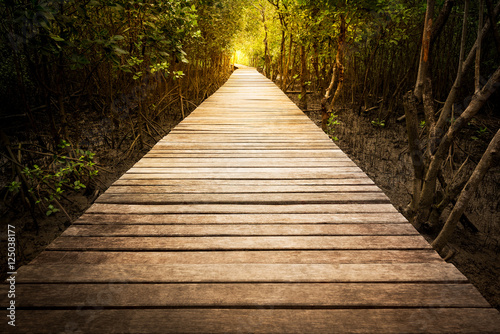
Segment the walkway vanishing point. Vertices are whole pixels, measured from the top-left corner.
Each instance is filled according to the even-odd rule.
[[[16,277],[16,328],[8,327],[4,315],[0,329],[17,333],[297,333],[413,333],[500,332],[500,316],[454,266],[442,260],[363,172],[270,81],[253,69],[238,69],[224,86],[202,104],[103,194],[82,216],[31,263],[20,268]],[[1,292],[2,305],[6,305],[6,285]]]

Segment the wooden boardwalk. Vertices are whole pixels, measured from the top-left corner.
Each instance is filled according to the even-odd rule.
[[[103,194],[94,205],[31,263],[20,268],[16,277],[16,330],[6,326],[5,316],[0,329],[18,333],[166,333],[172,332],[245,333],[410,333],[500,332],[500,316],[454,266],[443,261],[393,206],[379,188],[270,81],[253,69],[240,69],[235,72],[226,84],[200,106]],[[6,305],[6,289],[2,286],[2,305]]]

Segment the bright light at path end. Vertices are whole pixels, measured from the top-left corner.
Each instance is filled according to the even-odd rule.
[[[236,64],[249,65],[248,62],[248,58],[246,54],[240,50],[236,50],[233,55],[233,62],[231,63]]]

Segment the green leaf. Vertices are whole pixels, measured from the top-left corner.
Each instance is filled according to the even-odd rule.
[[[125,55],[129,53],[129,52],[120,48],[116,46],[113,49],[114,53],[117,53],[115,54],[122,56],[120,55]]]
[[[50,36],[54,41],[61,42],[65,41],[64,39],[57,35],[51,34]]]

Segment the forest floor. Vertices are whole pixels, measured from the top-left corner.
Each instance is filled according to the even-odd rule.
[[[30,213],[26,211],[23,205],[9,205],[4,201],[0,201],[0,243],[6,245],[7,239],[7,224],[15,226],[16,236],[16,268],[29,263],[40,253],[56,238],[91,206],[94,200],[127,171],[156,143],[152,138],[146,137],[144,148],[128,151],[130,143],[119,149],[111,148],[102,137],[97,135],[89,148],[95,154],[94,161],[99,165],[98,188],[88,193],[84,190],[77,193],[65,194],[66,200],[60,201],[70,218],[60,211],[48,217],[43,215],[38,216],[38,230],[32,228],[33,220]],[[92,133],[99,133],[102,128],[102,120],[87,113],[81,113],[78,120],[85,131]],[[177,110],[172,110],[162,124],[162,129],[167,132],[174,128],[182,119]],[[7,247],[0,247],[0,280],[6,279],[7,275]],[[9,181],[0,173],[0,188]],[[185,107],[186,117],[195,108],[191,106]],[[123,137],[125,132],[118,134]]]
[[[376,114],[362,115],[349,106],[336,111],[339,124],[334,126],[332,135],[338,137],[337,145],[382,189],[399,211],[403,212],[410,200],[410,193],[413,168],[407,150],[407,144],[405,122],[392,121],[381,127],[371,123],[378,118]],[[500,168],[497,166],[489,171],[466,213],[469,218],[480,231],[475,233],[459,225],[450,241],[450,248],[456,253],[450,260],[478,289],[491,305],[500,310],[500,224],[499,200],[500,188]],[[475,132],[474,127],[470,128],[459,145],[466,151],[471,153],[471,159],[479,160],[488,143],[487,139],[468,140]],[[316,125],[321,126],[320,98],[319,96],[308,96],[309,111],[304,111]],[[500,119],[486,115],[476,121],[493,129],[498,128]],[[436,235],[422,234],[430,244]],[[297,94],[288,94],[289,98],[298,104]]]

